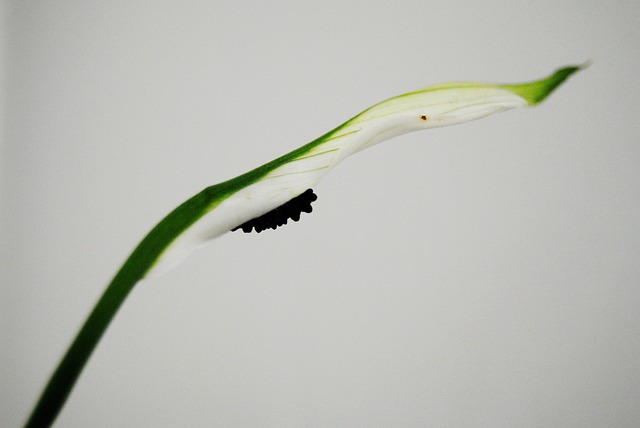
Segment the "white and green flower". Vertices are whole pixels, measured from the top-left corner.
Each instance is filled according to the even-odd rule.
[[[408,132],[457,124],[481,118],[511,108],[538,104],[566,79],[582,67],[572,66],[560,69],[548,77],[537,81],[521,84],[453,83],[433,86],[386,100],[368,109],[317,139],[264,165],[230,180],[208,187],[179,206],[168,215],[143,239],[118,272],[98,302],[54,373],[41,396],[26,426],[33,427],[50,426],[54,421],[93,350],[130,291],[141,279],[159,275],[180,261],[190,252],[208,241],[234,229],[260,230],[286,223],[288,216],[296,220],[301,212],[308,212],[315,195],[310,191],[327,172],[347,157],[374,144]]]

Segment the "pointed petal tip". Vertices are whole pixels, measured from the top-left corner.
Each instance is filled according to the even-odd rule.
[[[546,99],[553,91],[572,75],[578,71],[588,68],[593,63],[589,60],[582,64],[569,66],[558,69],[549,76],[543,79],[531,82],[520,84],[513,84],[501,85],[503,88],[508,89],[524,98],[528,104],[532,106],[540,103]]]

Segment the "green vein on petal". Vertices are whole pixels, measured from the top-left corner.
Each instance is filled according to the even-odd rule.
[[[350,155],[379,142],[407,132],[452,125],[478,119],[507,109],[540,103],[572,74],[587,65],[566,67],[558,70],[546,78],[522,84],[496,84],[461,82],[436,85],[388,99],[371,107],[313,141],[274,160],[230,180],[208,187],[183,203],[170,213],[151,230],[125,262],[103,294],[48,383],[26,425],[30,427],[51,426],[93,350],[132,288],[143,278],[161,274],[204,243],[280,206],[316,185],[328,171]]]

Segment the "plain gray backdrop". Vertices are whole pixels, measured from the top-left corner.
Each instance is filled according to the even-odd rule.
[[[576,75],[541,106],[509,112],[469,124],[403,136],[356,155],[331,172],[316,189],[315,212],[282,229],[257,234],[227,233],[163,277],[139,283],[100,343],[58,419],[59,427],[516,427],[636,427],[640,425],[640,38],[639,1],[474,1],[298,2],[62,1],[15,1],[2,5],[1,288],[0,427],[20,427],[75,333],[117,269],[146,232],[174,207],[203,188],[247,171],[311,140],[378,101],[431,84],[457,80],[518,82],[541,78],[561,66],[593,60],[591,68]]]

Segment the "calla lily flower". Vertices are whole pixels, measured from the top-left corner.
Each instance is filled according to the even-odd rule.
[[[350,155],[385,140],[409,132],[463,123],[516,107],[537,105],[571,75],[584,66],[570,66],[558,70],[544,79],[521,84],[495,84],[464,82],[436,85],[395,97],[377,104],[309,143],[255,169],[230,180],[208,187],[179,206],[166,217],[146,236],[120,269],[92,312],[46,387],[26,426],[47,426],[51,424],[62,407],[84,365],[113,317],[134,285],[140,280],[157,276],[174,266],[191,252],[211,240],[229,231],[241,229],[246,232],[281,226],[290,218],[297,221],[301,212],[309,212],[316,197],[311,189],[317,185],[324,175]]]

